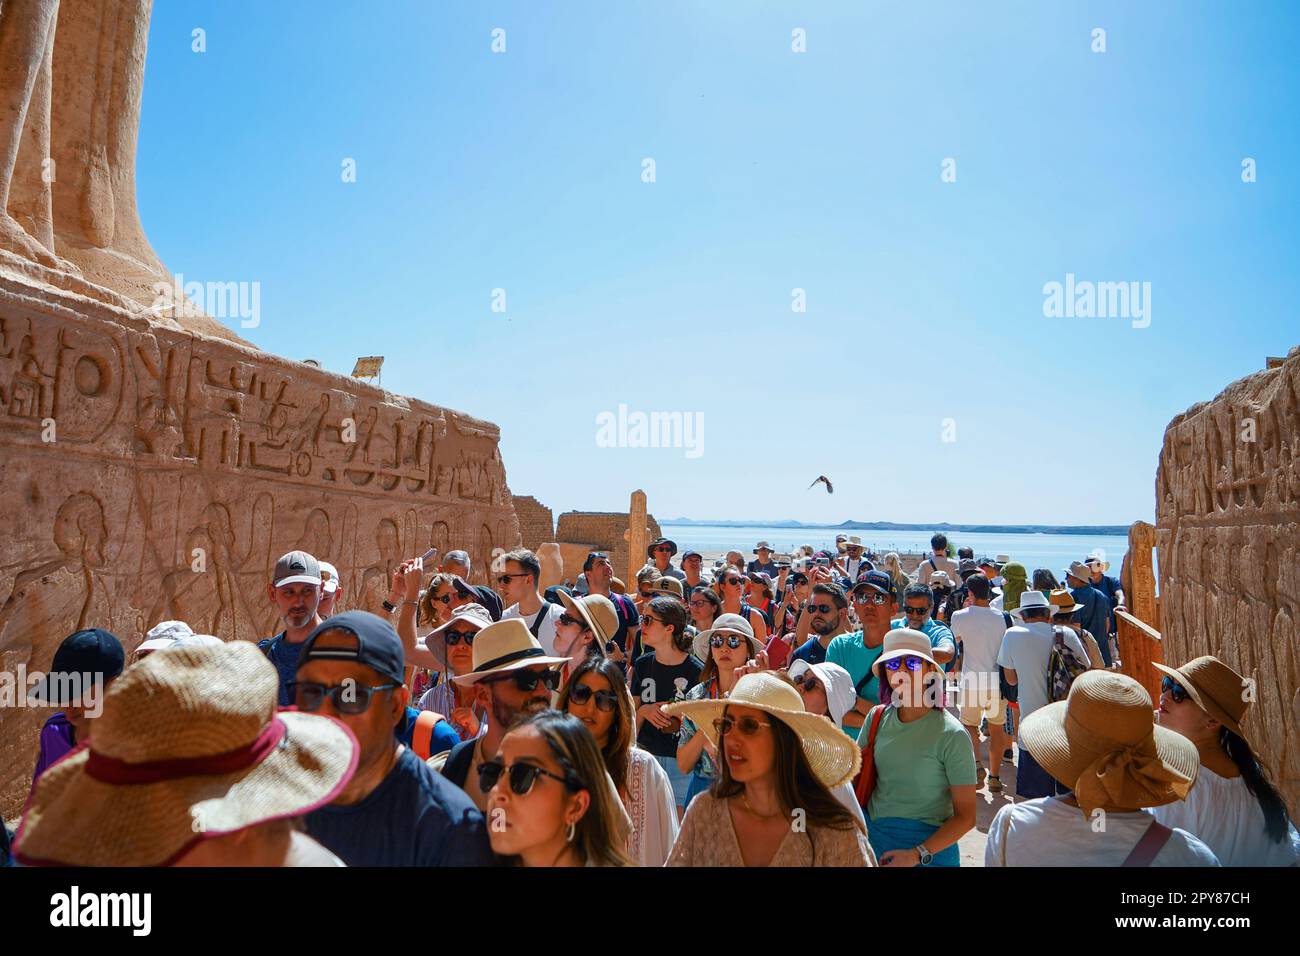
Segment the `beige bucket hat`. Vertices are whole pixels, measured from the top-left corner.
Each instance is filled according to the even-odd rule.
[[[830,790],[852,779],[861,767],[861,755],[857,745],[825,716],[808,713],[804,708],[802,697],[790,683],[769,672],[757,672],[740,677],[727,699],[676,702],[666,706],[663,712],[675,716],[689,717],[714,747],[719,743],[713,721],[722,715],[725,707],[740,705],[760,710],[779,720],[793,731],[798,739],[804,756],[817,779]]]
[[[353,775],[358,761],[358,743],[348,727],[331,717],[276,709],[279,676],[254,643],[234,641],[216,646],[190,646],[152,654],[130,667],[108,689],[92,742],[50,767],[38,780],[16,837],[16,858],[26,865],[110,866],[160,866],[172,864],[198,842],[277,819],[296,817],[332,802]]]
[[[707,662],[711,653],[709,641],[713,635],[735,634],[746,638],[749,644],[751,657],[756,657],[765,647],[755,636],[751,624],[738,614],[724,613],[716,618],[712,627],[699,632],[694,636],[692,651],[695,657],[702,661]]]
[[[1156,668],[1177,682],[1200,708],[1249,744],[1241,726],[1250,706],[1246,691],[1249,686],[1247,679],[1215,657],[1207,655],[1196,658],[1179,668],[1172,668],[1160,663],[1152,662]]]

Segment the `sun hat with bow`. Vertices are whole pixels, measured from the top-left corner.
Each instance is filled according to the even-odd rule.
[[[1184,798],[1194,784],[1200,764],[1196,745],[1177,732],[1155,725],[1152,699],[1144,687],[1134,679],[1113,671],[1090,670],[1075,678],[1066,701],[1047,704],[1025,718],[1020,727],[1020,743],[1051,776],[1071,790],[1086,815],[1102,805],[1132,810],[1161,806]]]
[[[884,640],[881,654],[872,665],[872,672],[880,679],[884,664],[891,659],[907,656],[917,656],[939,669],[941,665],[932,656],[932,645],[928,636],[921,632],[910,628],[894,628],[889,631]]]
[[[1197,706],[1249,744],[1240,726],[1250,706],[1247,693],[1249,682],[1240,674],[1214,656],[1207,655],[1194,659],[1178,668],[1172,668],[1160,663],[1152,662],[1155,667],[1178,683]]]
[[[804,709],[802,697],[790,683],[772,673],[760,671],[743,676],[737,681],[728,698],[677,702],[664,707],[665,714],[690,718],[712,745],[720,744],[712,721],[722,716],[725,708],[738,705],[760,710],[780,721],[793,731],[813,774],[829,790],[852,779],[861,767],[861,755],[858,746],[825,716],[809,713]]]
[[[755,636],[751,624],[739,614],[723,613],[716,618],[712,627],[698,632],[694,637],[692,652],[700,661],[708,662],[711,652],[709,640],[714,635],[735,634],[746,638],[749,643],[751,656],[756,657],[765,647]]]
[[[448,666],[446,648],[446,632],[454,627],[461,629],[458,625],[470,624],[480,631],[493,623],[490,613],[483,605],[476,603],[469,603],[456,608],[447,622],[432,630],[424,639],[425,646],[444,669]]]
[[[452,679],[463,686],[470,686],[490,677],[541,664],[553,668],[569,663],[569,657],[549,656],[521,618],[511,617],[494,622],[480,630],[473,645],[473,669],[469,674],[457,675]]]
[[[91,741],[48,768],[36,783],[17,836],[16,858],[25,865],[156,866],[172,864],[200,840],[221,836],[276,819],[297,817],[333,801],[357,769],[358,745],[353,733],[340,721],[321,715],[276,710],[279,681],[275,668],[252,642],[234,641],[220,645],[173,648],[146,656],[110,685]]]

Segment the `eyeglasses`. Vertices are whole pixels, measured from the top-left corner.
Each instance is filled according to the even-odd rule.
[[[827,614],[832,612],[835,608],[829,604],[815,604],[809,603],[806,607],[809,612],[816,613]]]
[[[904,615],[926,615],[930,613],[931,609],[929,606],[923,607],[904,606],[903,611]]]
[[[853,598],[855,603],[861,605],[870,605],[879,606],[884,604],[887,599],[886,595],[873,591],[863,591],[853,593]]]
[[[750,716],[736,718],[725,716],[714,720],[713,724],[715,731],[719,737],[723,736],[737,728],[743,736],[752,736],[756,734],[760,727],[771,727],[771,723],[762,721]]]
[[[714,648],[722,648],[726,644],[729,648],[736,649],[747,643],[747,639],[739,635],[731,634],[725,636],[719,635],[712,635],[710,638],[710,646]]]
[[[524,573],[502,574],[497,577],[498,584],[505,586],[509,585],[511,578],[530,576],[530,573],[526,572]]]
[[[472,646],[477,634],[477,630],[449,630],[444,633],[444,641],[447,646],[456,646],[463,640],[466,646]]]
[[[920,670],[925,662],[919,657],[909,655],[901,657],[897,657],[887,660],[884,665],[887,670],[894,671],[899,670],[902,665],[906,664],[907,669],[914,672]]]
[[[594,696],[597,709],[607,713],[615,711],[617,702],[616,694],[612,691],[594,690],[589,686],[584,684],[575,684],[569,688],[569,701],[581,705],[587,704]]]
[[[373,694],[403,686],[397,683],[389,683],[371,686],[361,686],[351,683],[329,686],[318,683],[293,681],[287,685],[300,711],[313,712],[319,710],[326,696],[331,700],[335,709],[340,713],[353,715],[364,713],[368,708]]]
[[[662,622],[647,613],[644,613],[640,615],[639,621],[642,626],[653,623],[657,624]]]
[[[700,607],[711,606],[711,602],[703,599],[698,600],[691,600],[688,604],[692,607],[698,608]]]
[[[1184,688],[1170,677],[1164,675],[1161,686],[1162,692],[1170,695],[1174,703],[1181,703],[1188,699],[1189,695]]]
[[[582,788],[571,778],[552,773],[537,765],[522,762],[513,764],[508,769],[500,760],[491,760],[478,765],[477,769],[480,789],[484,793],[491,791],[500,778],[502,773],[506,772],[510,789],[515,795],[524,796],[530,792],[539,776],[545,776],[555,780],[574,790]]]
[[[560,681],[560,673],[556,670],[547,670],[539,672],[534,670],[521,669],[513,672],[505,677],[482,682],[488,684],[513,682],[521,692],[530,692],[536,689],[539,683],[543,684],[549,691],[554,691],[558,688]]]

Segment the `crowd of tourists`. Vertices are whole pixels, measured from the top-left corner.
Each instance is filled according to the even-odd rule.
[[[1300,858],[1300,840],[1284,801],[1242,727],[1255,696],[1249,676],[1211,656],[1166,666],[1159,700],[1120,670],[1117,624],[1126,596],[1098,551],[1058,571],[951,547],[943,534],[909,574],[899,554],[874,555],[856,537],[841,535],[833,549],[780,554],[765,540],[706,569],[704,556],[661,537],[647,548],[645,566],[625,585],[604,552],[592,551],[573,584],[542,588],[539,558],[522,548],[502,555],[479,585],[465,551],[408,559],[393,570],[381,614],[348,608],[337,568],[300,550],[279,558],[265,588],[283,629],[259,643],[195,633],[186,622],[166,621],[125,641],[103,628],[81,629],[63,641],[29,699],[54,711],[42,728],[30,796],[15,831],[3,828],[0,861],[21,865],[488,866],[959,866],[961,840],[976,827],[980,803],[1001,805],[987,828],[987,866],[1294,866]]]

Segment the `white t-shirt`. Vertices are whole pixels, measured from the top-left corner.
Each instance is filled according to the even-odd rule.
[[[1054,637],[1052,625],[1039,621],[1006,629],[996,663],[1003,667],[1016,670],[1020,717],[1022,721],[1047,703],[1047,673]],[[1087,662],[1089,658],[1079,638],[1070,627],[1061,627],[1064,644],[1075,652],[1080,661]]]
[[[1002,613],[987,607],[973,605],[953,613],[949,627],[963,645],[963,672],[997,675],[997,660],[1006,626]]]
[[[1289,827],[1289,839],[1281,843],[1273,842],[1266,833],[1264,814],[1256,798],[1250,793],[1242,776],[1224,778],[1202,766],[1192,789],[1184,800],[1149,810],[1163,825],[1181,828],[1192,833],[1209,846],[1224,866],[1295,866],[1300,859],[1300,838],[1294,825]]]
[[[912,580],[916,583],[929,585],[931,574],[941,571],[945,572],[955,585],[961,582],[958,573],[959,562],[945,556],[935,556],[931,555],[923,559],[913,574]]]
[[[1053,796],[1003,806],[989,826],[985,857],[985,867],[1121,866],[1152,823],[1152,817],[1145,811],[1111,812],[1093,822],[1081,810]],[[1195,836],[1181,829],[1175,829],[1152,862],[1151,866],[1186,866],[1211,867],[1220,865],[1213,852]]]
[[[557,654],[555,646],[556,630],[556,622],[564,610],[561,606],[543,601],[542,607],[537,614],[546,614],[538,632],[537,637],[547,656],[564,656]],[[502,618],[521,618],[527,626],[531,629],[536,620],[536,615],[524,616],[519,610],[518,604],[513,604],[503,612]]]

